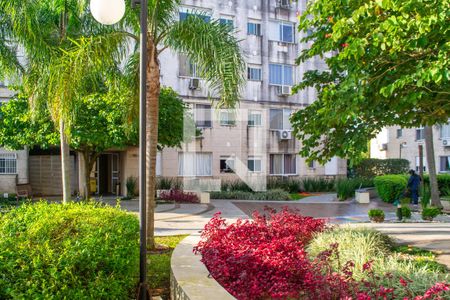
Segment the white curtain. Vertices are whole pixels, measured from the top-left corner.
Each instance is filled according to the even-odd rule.
[[[281,154],[271,154],[270,157],[270,174],[276,175],[281,174],[283,174],[283,155]]]
[[[211,176],[212,174],[212,154],[210,153],[196,153],[196,175],[199,176]]]
[[[212,153],[179,153],[179,176],[212,176]]]
[[[179,175],[182,176],[195,176],[195,153],[179,153]]]

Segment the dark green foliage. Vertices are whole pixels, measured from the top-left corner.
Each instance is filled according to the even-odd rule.
[[[265,192],[257,192],[235,191],[231,191],[213,192],[212,191],[210,195],[211,199],[223,199],[246,200],[290,200],[290,196],[289,193],[283,190],[269,190]]]
[[[377,190],[378,194],[383,201],[391,203],[400,198],[404,192],[406,188],[407,184],[407,177],[403,175],[386,175],[382,176],[374,177],[374,183]]]
[[[345,200],[347,199],[355,196],[355,190],[359,189],[360,188],[373,187],[373,180],[365,178],[353,178],[351,179],[341,179],[336,181],[336,187],[337,195],[339,200]]]
[[[383,210],[379,209],[372,209],[368,211],[368,215],[370,219],[376,222],[383,222],[385,218],[385,214]]]
[[[267,188],[268,190],[273,189],[281,189],[287,191],[291,193],[295,193],[300,192],[302,188],[301,181],[298,179],[282,177],[269,177],[267,183]]]
[[[308,192],[330,192],[335,191],[335,180],[333,179],[329,179],[321,177],[310,178],[306,178],[302,179],[302,187],[303,191]]]
[[[139,243],[139,226],[137,217],[114,208],[90,204],[51,204],[41,202],[37,204],[27,204],[15,209],[0,217],[0,255],[2,263],[0,265],[0,299],[126,299],[133,295],[138,273]]]
[[[127,197],[133,198],[136,194],[137,178],[132,176],[129,176],[126,181]]]
[[[410,209],[409,206],[402,206],[401,208],[402,218],[406,219],[410,219],[412,214]],[[397,218],[398,216],[398,211],[397,213]]]
[[[373,178],[377,176],[396,174],[406,174],[409,169],[409,161],[405,159],[376,159],[370,158],[361,160],[358,164],[354,166],[354,173],[356,177],[360,177]]]
[[[423,208],[422,213],[422,219],[431,221],[432,220],[437,216],[441,214],[441,209],[436,207],[430,206],[431,207],[427,207]]]
[[[440,193],[443,196],[449,196],[450,194],[450,174],[438,174],[437,176],[438,186]],[[424,177],[424,182],[428,187],[429,185],[429,177],[430,176],[426,175]]]
[[[174,189],[178,190],[182,189],[183,185],[182,181],[180,178],[172,177],[159,177],[158,179],[157,177],[156,188],[158,190],[167,190]]]
[[[237,179],[238,180],[232,180],[222,181],[221,184],[221,191],[237,191],[252,192],[252,190],[246,183],[241,180]]]

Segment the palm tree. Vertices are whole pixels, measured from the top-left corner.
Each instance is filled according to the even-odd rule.
[[[158,100],[161,86],[160,81],[160,72],[159,55],[168,48],[179,53],[186,55],[192,63],[196,64],[202,78],[206,80],[210,89],[220,95],[215,101],[216,107],[234,107],[238,100],[240,88],[244,81],[244,62],[240,52],[239,43],[234,35],[233,28],[227,25],[221,24],[218,20],[208,21],[204,14],[194,12],[181,21],[178,16],[181,0],[149,0],[148,36],[147,93],[146,99],[147,115],[147,126],[146,131],[147,143],[146,147],[147,191],[147,247],[151,249],[155,248],[154,235],[154,219],[157,145],[158,129]],[[134,15],[131,21],[127,27],[138,28],[137,19]],[[137,69],[136,63],[133,68],[136,75]]]
[[[44,105],[48,108],[54,121],[60,132],[61,157],[63,192],[63,203],[70,201],[70,169],[68,140],[70,135],[71,112],[74,106],[75,101],[81,97],[92,87],[92,83],[98,82],[98,74],[102,71],[104,76],[109,76],[115,72],[103,72],[106,68],[116,66],[116,60],[122,58],[125,35],[96,25],[87,8],[87,1],[73,0],[53,0],[29,1],[2,0],[0,4],[0,69],[4,76],[20,78],[23,82],[24,89],[29,96],[34,109],[38,109]],[[19,59],[20,52],[23,52],[24,59]]]

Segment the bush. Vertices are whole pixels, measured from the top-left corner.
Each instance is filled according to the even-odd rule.
[[[181,190],[177,190],[173,189],[168,191],[164,191],[160,193],[159,199],[169,201],[173,201],[177,203],[199,203],[199,199],[196,193],[189,192],[185,192]]]
[[[385,215],[383,210],[379,209],[372,209],[368,211],[368,215],[370,219],[371,220],[377,222],[383,222],[385,218]]]
[[[282,177],[269,177],[267,183],[267,189],[270,190],[277,189],[281,189],[290,193],[296,193],[300,191],[301,191],[301,182],[299,179]]]
[[[437,216],[441,214],[441,209],[437,207],[429,206],[431,207],[427,207],[423,208],[422,213],[422,219],[431,221]]]
[[[450,195],[450,174],[439,174],[437,175],[438,187],[441,195],[446,196]],[[430,176],[426,175],[424,177],[424,182],[428,187],[429,185],[429,177]]]
[[[308,192],[330,192],[335,191],[335,180],[333,179],[329,179],[321,177],[316,177],[318,178],[306,178],[302,179],[302,187],[303,191]]]
[[[265,192],[245,192],[241,191],[225,192],[211,192],[210,195],[211,199],[221,199],[244,200],[290,200],[290,196],[289,193],[283,190],[270,190]]]
[[[406,159],[365,159],[360,162],[354,166],[354,175],[357,177],[373,178],[377,176],[397,174],[406,174],[409,170],[409,161]]]
[[[336,181],[336,187],[337,195],[339,200],[345,200],[347,199],[355,196],[355,190],[361,188],[372,187],[373,185],[373,180],[365,178],[354,178],[352,179],[341,179]]]
[[[306,217],[285,210],[277,214],[273,212],[266,218],[255,213],[253,217],[254,221],[241,220],[228,226],[218,213],[209,222],[202,233],[202,239],[194,249],[196,253],[201,253],[203,262],[213,277],[234,296],[239,299],[248,299],[295,298],[308,283],[308,278],[316,273],[308,269],[309,261],[304,250],[304,245],[312,238],[314,233],[322,231],[325,226],[324,221]]]
[[[381,199],[385,202],[391,203],[400,198],[404,192],[407,186],[407,177],[404,175],[386,175],[382,176],[374,177],[374,184],[377,190],[377,192]]]
[[[410,219],[412,215],[411,209],[407,206],[402,206],[401,209],[402,218],[406,219]],[[398,215],[397,216],[398,218]]]
[[[137,281],[139,253],[139,225],[136,217],[118,209],[91,204],[72,203],[64,205],[41,202],[36,204],[27,204],[11,211],[0,217],[0,256],[2,261],[0,268],[0,299],[126,299],[132,296]]]
[[[221,184],[221,191],[227,192],[234,191],[238,191],[251,192],[252,190],[246,183],[241,180],[229,180],[227,181],[222,181]]]
[[[136,177],[131,176],[129,177],[128,177],[126,181],[127,197],[132,198],[136,195],[136,191],[137,179]]]
[[[180,190],[183,188],[183,184],[182,180],[178,178],[166,177],[159,177],[158,179],[157,177],[156,188],[158,190],[169,190],[171,189]]]

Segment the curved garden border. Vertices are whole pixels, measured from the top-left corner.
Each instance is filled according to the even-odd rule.
[[[230,294],[218,283],[211,277],[209,276],[209,272],[200,260],[202,256],[193,254],[193,247],[197,244],[200,239],[200,234],[192,234],[179,243],[172,254],[171,263],[171,300],[204,300],[217,299],[230,300],[235,298]]]

